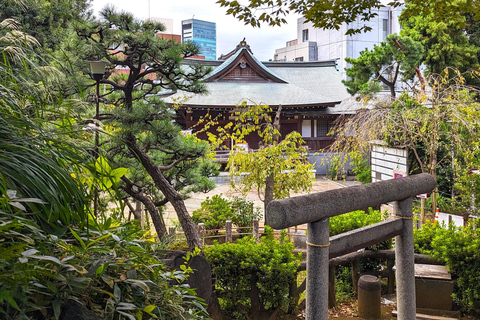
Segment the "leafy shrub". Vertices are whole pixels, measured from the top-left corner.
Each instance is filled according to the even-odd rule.
[[[455,282],[454,294],[453,297],[455,301],[464,311],[471,312],[480,313],[480,224],[477,222],[465,227],[456,227],[452,224],[444,228],[437,223],[427,222],[422,228],[414,232],[415,240],[415,248],[418,252],[430,255],[446,264]]]
[[[233,222],[236,226],[241,227],[246,227],[251,226],[254,219],[260,219],[261,217],[260,209],[257,207],[255,207],[253,201],[248,200],[244,197],[239,197],[235,196],[230,202],[232,209],[234,212]]]
[[[225,222],[232,219],[234,215],[233,211],[228,200],[224,198],[220,195],[216,195],[206,198],[201,204],[201,208],[194,211],[192,215],[192,218],[195,223],[204,223],[207,230],[221,229],[225,227]]]
[[[441,227],[441,224],[432,222],[428,220],[423,224],[421,229],[414,229],[414,249],[416,253],[431,255],[433,253],[432,240],[438,235],[444,232],[444,228]]]
[[[369,212],[365,214],[365,211],[359,210],[344,214],[333,217],[329,219],[330,231],[330,236],[332,236],[359,228],[376,223],[380,222],[385,220],[385,214],[382,214],[380,211],[369,208]]]
[[[252,310],[252,299],[257,298],[248,295],[253,291],[251,286],[256,286],[261,304],[265,310],[274,310],[279,308],[284,312],[292,312],[294,308],[293,297],[289,297],[289,285],[296,280],[297,271],[300,263],[300,258],[293,255],[293,245],[283,233],[279,241],[275,240],[272,233],[272,229],[266,226],[266,235],[258,245],[252,237],[246,237],[234,243],[217,244],[211,247],[205,248],[204,253],[212,268],[215,281],[215,289],[225,317],[236,319],[245,319]]]
[[[343,165],[344,164],[342,159],[340,155],[334,155],[330,160],[330,166],[328,172],[328,176],[333,180],[338,180],[340,179],[346,174],[345,169]]]
[[[368,158],[359,152],[350,152],[349,156],[351,160],[350,165],[352,165],[352,170],[355,175],[356,175],[356,179],[363,184],[370,183],[371,181],[371,167],[369,163]]]
[[[339,303],[345,302],[349,300],[354,296],[353,291],[352,280],[351,267],[340,265],[336,267],[335,274],[335,294],[336,302]]]
[[[336,216],[329,219],[330,231],[330,236],[332,236],[353,230],[380,222],[385,220],[385,215],[379,211],[370,209],[368,215],[362,210],[355,211],[341,215]],[[339,302],[348,300],[349,298],[353,296],[353,287],[350,266],[336,266],[336,297]],[[360,264],[361,272],[376,270],[379,270],[387,262],[377,259],[363,259]],[[392,246],[392,240],[390,239],[368,248],[370,250],[375,250],[390,249]]]
[[[208,197],[201,204],[201,208],[193,212],[192,218],[195,223],[204,223],[207,230],[221,229],[225,227],[225,222],[228,220],[232,220],[233,224],[239,227],[244,227],[251,226],[253,219],[257,219],[261,217],[261,214],[259,208],[255,207],[252,201],[248,200],[244,197],[235,197],[231,200],[224,198],[220,195],[214,195],[212,198]]]
[[[193,290],[180,284],[190,270],[170,272],[166,270],[154,253],[158,245],[137,225],[132,223],[122,224],[109,219],[102,223],[90,219],[90,233],[77,229],[71,229],[60,238],[52,235],[47,235],[32,221],[19,216],[0,212],[0,263],[0,319],[58,319],[63,304],[71,300],[79,302],[95,312],[101,319],[140,318],[185,319],[200,318],[203,307],[195,297]],[[173,280],[178,285],[170,285]]]

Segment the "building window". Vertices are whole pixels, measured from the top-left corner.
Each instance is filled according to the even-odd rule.
[[[333,127],[334,121],[332,120],[317,120],[317,137],[326,137]]]
[[[385,42],[387,35],[388,37],[388,19],[383,19],[383,39]]]
[[[302,40],[303,42],[308,41],[308,29],[306,29],[302,31]]]
[[[304,58],[302,57],[298,57],[294,59],[296,60],[294,61],[301,61],[299,62],[304,61]]]

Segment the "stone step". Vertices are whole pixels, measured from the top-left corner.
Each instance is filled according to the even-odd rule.
[[[457,318],[455,318],[439,316],[430,315],[417,313],[416,315],[416,319],[419,320],[457,320]],[[395,317],[397,317],[398,313],[395,309],[393,312],[392,310],[392,315]]]

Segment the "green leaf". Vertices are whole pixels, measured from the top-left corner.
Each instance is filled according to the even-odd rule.
[[[11,294],[11,291],[7,290],[2,290],[4,291],[0,291],[0,302],[6,301],[14,308],[18,310],[20,310],[17,303],[16,302],[13,298]]]
[[[126,168],[117,168],[113,170],[112,170],[110,174],[114,179],[115,177],[114,181],[116,182],[123,176],[128,173],[129,170]]]
[[[154,305],[149,305],[145,307],[144,310],[146,312],[150,314],[151,314],[151,312],[157,307]]]
[[[111,234],[106,234],[88,243],[87,248],[91,247],[93,245],[98,242],[111,236]]]
[[[84,251],[87,248],[84,242],[76,232],[71,228],[70,229],[70,230],[73,236],[78,240],[80,244]]]
[[[120,314],[121,314],[126,317],[132,320],[136,320],[134,316],[125,312],[118,310],[116,311]]]
[[[109,164],[107,159],[103,157],[99,157],[95,163],[95,167],[96,171],[103,174],[104,175],[108,175],[111,171],[111,167]]]
[[[52,306],[54,311],[55,319],[59,320],[58,319],[60,318],[61,310],[61,300],[60,296],[57,295],[53,301],[52,302]]]

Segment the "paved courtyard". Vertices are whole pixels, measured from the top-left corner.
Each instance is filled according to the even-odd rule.
[[[226,197],[240,196],[242,194],[230,188],[230,184],[222,183],[217,185],[217,187],[208,193],[193,193],[190,198],[185,201],[187,209],[190,214],[195,210],[201,208],[201,202],[207,198],[217,194],[221,194]],[[356,181],[333,181],[323,177],[318,177],[314,183],[312,188],[311,193],[320,192],[358,184]],[[167,207],[167,211],[164,216],[165,222],[167,226],[171,226],[176,225],[178,220],[175,212],[172,206],[168,203]],[[247,194],[247,199],[253,201],[255,206],[259,207],[263,215],[263,203],[259,198],[256,191],[252,190]],[[291,194],[294,196],[298,194]]]

